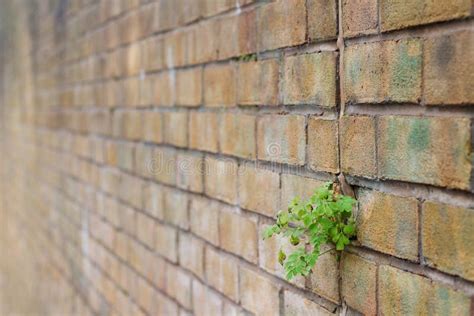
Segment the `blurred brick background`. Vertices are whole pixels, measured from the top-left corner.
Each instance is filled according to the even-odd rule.
[[[474,98],[474,29],[471,0],[155,0],[3,0],[0,4],[0,315],[329,315],[333,314],[398,315],[468,315],[474,313],[474,188],[472,180],[472,126]],[[310,278],[286,282],[276,257],[279,247],[290,248],[278,239],[261,241],[261,232],[296,194],[305,198],[320,184],[343,173],[359,201],[357,210],[358,242],[347,250],[338,263],[333,252],[321,257]]]

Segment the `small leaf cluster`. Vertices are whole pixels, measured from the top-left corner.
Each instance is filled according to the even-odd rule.
[[[306,276],[310,273],[318,258],[326,252],[321,253],[321,247],[326,244],[331,244],[335,247],[330,247],[329,251],[333,250],[342,251],[356,234],[355,222],[353,216],[353,208],[357,201],[351,197],[335,192],[332,182],[328,182],[315,190],[314,194],[307,200],[293,199],[286,210],[278,212],[276,224],[265,229],[263,239],[271,238],[274,234],[281,235],[287,238],[296,249],[289,255],[280,249],[278,257],[279,261],[283,266],[288,280],[299,275]]]
[[[237,57],[237,60],[242,62],[246,62],[255,61],[257,60],[257,56],[254,52],[254,54],[250,54],[244,55]]]

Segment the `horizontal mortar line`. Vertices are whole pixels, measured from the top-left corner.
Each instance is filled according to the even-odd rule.
[[[455,105],[433,105],[411,104],[386,104],[375,103],[371,104],[346,104],[346,114],[377,116],[399,115],[429,117],[474,117],[474,108],[471,104]]]
[[[418,198],[419,199],[432,201],[467,208],[474,208],[474,194],[470,192],[457,189],[451,189],[442,187],[438,187],[428,184],[409,182],[405,182],[400,180],[376,179],[372,179],[346,174],[346,178],[350,184],[362,188],[373,189],[378,191],[397,195],[401,196]]]
[[[387,31],[380,33],[363,35],[356,37],[345,37],[344,40],[346,47],[349,46],[359,44],[376,42],[388,40],[396,40],[411,39],[419,37],[429,37],[439,35],[445,35],[454,33],[458,31],[467,30],[472,30],[472,26],[474,26],[474,19],[469,17],[463,19],[447,21],[443,21],[422,25],[418,25],[404,29],[399,30]]]
[[[474,282],[462,278],[462,277],[454,275],[432,268],[428,266],[406,260],[385,254],[369,248],[363,247],[348,246],[348,252],[356,254],[377,264],[378,265],[387,265],[418,275],[426,277],[430,280],[439,282],[450,287],[460,291],[469,296],[474,296]]]
[[[148,145],[154,148],[169,148],[177,150],[179,152],[185,152],[197,155],[201,154],[215,158],[231,159],[237,161],[239,165],[256,163],[260,166],[268,166],[270,170],[291,171],[287,174],[292,174],[315,179],[318,180],[329,180],[336,175],[334,174],[310,169],[307,165],[300,166],[262,160],[252,160],[225,154],[209,152],[189,148],[179,147],[169,144],[161,144],[144,142],[143,145]],[[417,183],[391,179],[376,178],[372,180],[347,174],[348,177],[354,181],[359,180],[353,183],[370,188],[379,183],[398,183],[400,188],[403,185],[411,187],[415,186],[419,190],[425,190],[429,192],[442,189],[445,187],[422,183]],[[457,196],[465,196],[469,197],[473,194],[468,191],[464,191],[457,189],[447,189],[450,194],[446,195],[451,199]],[[125,141],[122,139],[118,139],[117,143],[135,143],[131,141]],[[95,164],[95,161],[91,159],[84,159],[87,161]],[[70,153],[66,149],[59,152]],[[432,196],[427,194],[418,197]],[[470,202],[469,207],[473,207],[472,202]],[[104,139],[115,139],[105,137]],[[443,194],[443,190],[438,193]],[[112,166],[110,165],[102,164],[106,166]],[[436,197],[432,197],[437,201]],[[101,136],[99,139],[103,139]]]
[[[456,280],[460,280],[463,282],[467,282],[468,285],[474,282],[463,279],[460,277],[443,272],[438,270],[434,270],[433,268],[419,264],[412,263],[411,262],[412,266],[417,267],[422,270],[419,271],[425,271],[422,269],[428,269],[428,271],[435,271],[440,275],[447,278],[448,279],[450,278]],[[391,256],[390,255],[378,252],[375,250],[370,250],[371,253],[377,254],[378,257],[382,257],[390,259],[391,258],[395,258]],[[195,237],[212,246],[215,247],[215,246],[209,243],[209,242],[198,236],[195,236]],[[240,258],[240,259],[246,261],[246,259],[242,258],[235,254],[231,253],[228,253],[235,257]],[[115,196],[113,194],[105,193],[113,197]],[[141,212],[142,211],[135,208],[133,208],[137,211]],[[257,213],[256,215],[260,217],[262,215]],[[406,262],[402,259],[398,259],[402,262]],[[177,228],[177,229],[182,230],[182,228],[178,227]],[[194,233],[190,231],[190,234],[194,235]],[[78,182],[83,182],[83,181],[79,179]],[[403,265],[399,267],[403,269]],[[165,224],[165,225],[172,226],[172,225]],[[454,283],[453,284],[457,282],[458,281],[453,281]],[[222,250],[225,251],[226,253],[226,250]]]

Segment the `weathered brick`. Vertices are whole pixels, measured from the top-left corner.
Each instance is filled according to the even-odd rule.
[[[424,203],[422,213],[422,252],[426,263],[430,266],[449,273],[459,275],[469,280],[474,280],[474,256],[472,252],[472,246],[474,243],[474,233],[472,229],[474,222],[474,210],[428,201]]]
[[[234,204],[237,202],[237,188],[238,166],[236,161],[229,159],[218,159],[207,156],[205,159],[205,191],[207,195],[229,203]]]
[[[421,96],[422,53],[421,42],[417,39],[408,39],[406,40],[377,42],[352,45],[345,48],[343,60],[344,82],[344,101],[347,103],[372,103],[395,102],[401,103],[406,102],[413,103],[417,103]]]
[[[279,76],[279,65],[277,59],[269,59],[267,60],[251,62],[239,63],[238,68],[238,73],[237,77],[238,83],[237,96],[239,105],[277,105],[279,102],[278,98]]]
[[[243,307],[258,315],[277,315],[279,312],[279,286],[275,284],[270,280],[259,273],[243,267],[240,267],[240,288],[247,290],[241,292],[241,302]]]
[[[137,175],[148,178],[153,178],[153,171],[151,167],[152,162],[153,158],[153,147],[148,145],[139,144],[135,147],[134,156],[134,165],[135,169],[134,170]],[[110,158],[107,156],[107,160]]]
[[[371,117],[355,116],[344,116],[340,121],[340,130],[341,164],[342,171],[352,174],[372,177],[376,175],[376,168],[375,123],[375,119]]]
[[[221,115],[220,131],[219,129],[221,153],[245,158],[256,159],[256,139],[255,135],[256,131],[256,117],[252,115],[229,113],[225,113]]]
[[[308,122],[308,161],[310,168],[318,171],[337,172],[339,171],[339,166],[338,129],[338,125],[337,121],[333,120],[322,119],[317,117],[311,117]]]
[[[202,102],[202,67],[197,67],[178,71],[176,77],[176,105],[187,106],[199,106]]]
[[[393,267],[382,265],[379,269],[379,312],[384,315],[469,315],[471,302],[470,298],[466,295],[462,293],[418,275],[399,270]]]
[[[279,198],[279,192],[280,178],[278,173],[269,170],[258,168],[256,165],[244,164],[239,167],[239,198],[241,207],[272,217],[278,212]],[[265,187],[265,191],[261,189]]]
[[[376,292],[376,280],[377,268],[375,264],[356,255],[345,253],[342,259],[341,276],[342,281],[341,284],[342,288],[341,291],[343,298],[349,306],[366,315],[376,315],[377,311]]]
[[[278,1],[261,6],[258,10],[258,22],[257,29],[259,30],[258,37],[258,50],[261,51],[302,44],[305,40],[306,26],[306,18],[305,1],[301,0],[290,0],[286,1]]]
[[[219,230],[224,233],[220,237],[221,247],[226,250],[234,253],[254,263],[257,263],[257,246],[258,242],[257,227],[257,223],[253,220],[242,216],[238,214],[226,211],[220,213],[219,220]]]
[[[142,113],[143,135],[143,140],[159,143],[162,141],[163,134],[162,130],[163,124],[162,117],[161,113],[157,112],[150,111],[146,111]]]
[[[188,46],[187,45],[187,32],[184,30],[178,30],[180,31],[167,33],[164,36],[164,54],[165,64],[173,73],[175,67],[180,67],[186,64]]]
[[[178,257],[178,236],[177,231],[175,228],[165,225],[159,224],[161,223],[156,222],[156,227],[155,232],[156,230],[155,246],[154,248],[158,254],[164,257],[173,262],[176,262]]]
[[[454,0],[449,2],[439,1],[420,0],[404,1],[400,1],[380,0],[381,31],[386,31],[405,28],[407,27],[460,18],[467,17],[470,15],[472,3],[468,0]]]
[[[198,24],[196,31],[196,50],[195,63],[202,63],[207,62],[218,59],[217,58],[219,41],[218,43],[218,31],[219,33],[218,23],[219,21],[215,19],[210,19]]]
[[[154,179],[158,180],[160,182],[171,185],[176,185],[176,151],[172,149],[168,148],[158,147],[159,148],[154,148],[153,152],[152,159],[147,167]]]
[[[186,269],[189,270],[199,277],[204,279],[204,243],[190,234],[181,232],[179,235],[179,264]]]
[[[377,33],[378,21],[378,7],[377,0],[344,0],[342,3],[342,25],[344,37],[351,37],[363,34],[370,34]]]
[[[324,183],[324,181],[318,180],[296,175],[288,174],[281,174],[281,198],[280,209],[286,209],[291,201],[296,197],[297,197],[303,200],[308,198],[314,193],[315,189]]]
[[[143,42],[142,46],[143,66],[145,70],[149,71],[162,69],[164,65],[164,53],[163,42],[160,38],[153,37]]]
[[[466,118],[457,118],[427,117],[423,118],[402,116],[398,117],[392,116],[380,117],[378,124],[378,134],[379,140],[378,145],[379,175],[385,178],[424,183],[461,189],[469,189],[471,167],[470,158],[470,120]]]
[[[284,290],[284,307],[283,311],[284,315],[334,315],[316,303],[296,293],[289,290]]]
[[[198,155],[183,153],[177,153],[177,186],[180,188],[194,192],[203,192],[204,188],[204,161],[202,155]]]
[[[234,16],[226,16],[219,20],[219,36],[218,55],[219,59],[225,59],[240,55],[244,55],[256,51],[256,14],[254,9]],[[229,37],[229,34],[233,34],[234,35]]]
[[[138,74],[142,66],[141,65],[141,47],[139,43],[135,43],[125,48],[126,63],[125,66],[126,71],[126,75],[131,76]]]
[[[337,303],[340,299],[339,294],[339,275],[337,255],[335,251],[329,251],[320,257],[313,268],[309,278],[308,286],[311,290],[319,295]],[[321,247],[321,252],[328,251],[330,246]]]
[[[305,117],[300,115],[265,115],[258,118],[257,125],[257,134],[258,158],[264,160],[292,164],[303,165],[305,160],[305,145],[306,141],[305,132]]]
[[[153,103],[159,106],[172,106],[175,104],[176,96],[175,86],[176,78],[176,74],[175,70],[170,70],[172,71],[161,72],[157,75],[152,77],[152,85],[154,93],[153,98]]]
[[[193,309],[196,316],[222,315],[223,305],[223,300],[214,292],[200,282],[194,279],[192,287],[193,297]]]
[[[225,208],[221,203],[204,198],[196,197],[191,200],[190,207],[190,221],[191,231],[197,235],[205,239],[214,245],[218,245],[219,241],[219,217],[220,209]]]
[[[165,142],[179,147],[186,147],[188,143],[188,113],[183,111],[178,112],[166,112],[162,113],[163,119],[163,136]]]
[[[470,31],[462,31],[447,35],[428,38],[424,43],[424,48],[425,56],[423,72],[424,80],[424,99],[425,103],[438,105],[453,104],[472,104],[474,101],[474,90],[470,84],[474,81],[474,58],[473,54],[466,53],[474,50],[474,32]]]
[[[227,64],[225,65],[218,65],[208,66],[204,68],[204,101],[206,106],[215,107],[228,106],[232,106],[236,104],[236,90],[235,67],[233,64]]]
[[[224,253],[220,253],[210,247],[206,247],[206,267],[205,267],[207,282],[213,287],[234,301],[238,302],[238,266],[236,262]]]
[[[306,2],[307,8],[307,12],[308,34],[310,40],[315,41],[326,40],[336,38],[337,34],[337,1],[333,0],[310,0]]]
[[[284,63],[283,100],[285,104],[313,104],[321,106],[332,107],[336,105],[336,57],[334,52],[320,52],[286,57]]]
[[[359,195],[359,203],[360,207],[357,217],[357,239],[362,245],[399,257],[414,261],[418,261],[418,211],[417,200],[413,198],[396,196],[375,191],[362,191]]]
[[[180,227],[185,229],[189,227],[188,204],[189,200],[187,194],[182,192],[175,189],[167,188],[163,188],[164,192],[164,201],[163,205],[164,213],[164,220],[172,224]]]
[[[146,245],[151,248],[153,248],[155,243],[154,239],[156,234],[155,233],[155,221],[149,217],[143,214],[144,213],[137,212],[137,238]]]
[[[189,117],[189,146],[194,149],[196,149],[213,152],[218,152],[218,141],[219,133],[217,132],[219,127],[218,122],[218,116],[216,113],[206,112],[190,112]]]
[[[160,185],[151,182],[147,182],[144,187],[143,198],[143,208],[145,212],[153,217],[163,220],[164,216],[164,212],[163,208],[164,204],[164,198],[163,191]]]

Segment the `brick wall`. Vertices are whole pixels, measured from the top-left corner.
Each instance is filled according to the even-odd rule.
[[[474,187],[472,183],[472,125],[474,98],[474,29],[471,0],[383,0],[156,0],[7,0],[0,3],[0,98],[0,206],[0,241],[4,254],[0,259],[0,313],[64,315],[326,315],[343,313],[374,315],[426,314],[469,315],[474,309]],[[357,196],[357,244],[348,248],[338,263],[334,252],[321,257],[309,278],[286,282],[276,257],[279,247],[289,247],[280,239],[261,241],[262,230],[274,221],[275,213],[297,195],[306,197],[322,182],[335,179],[342,173]]]

